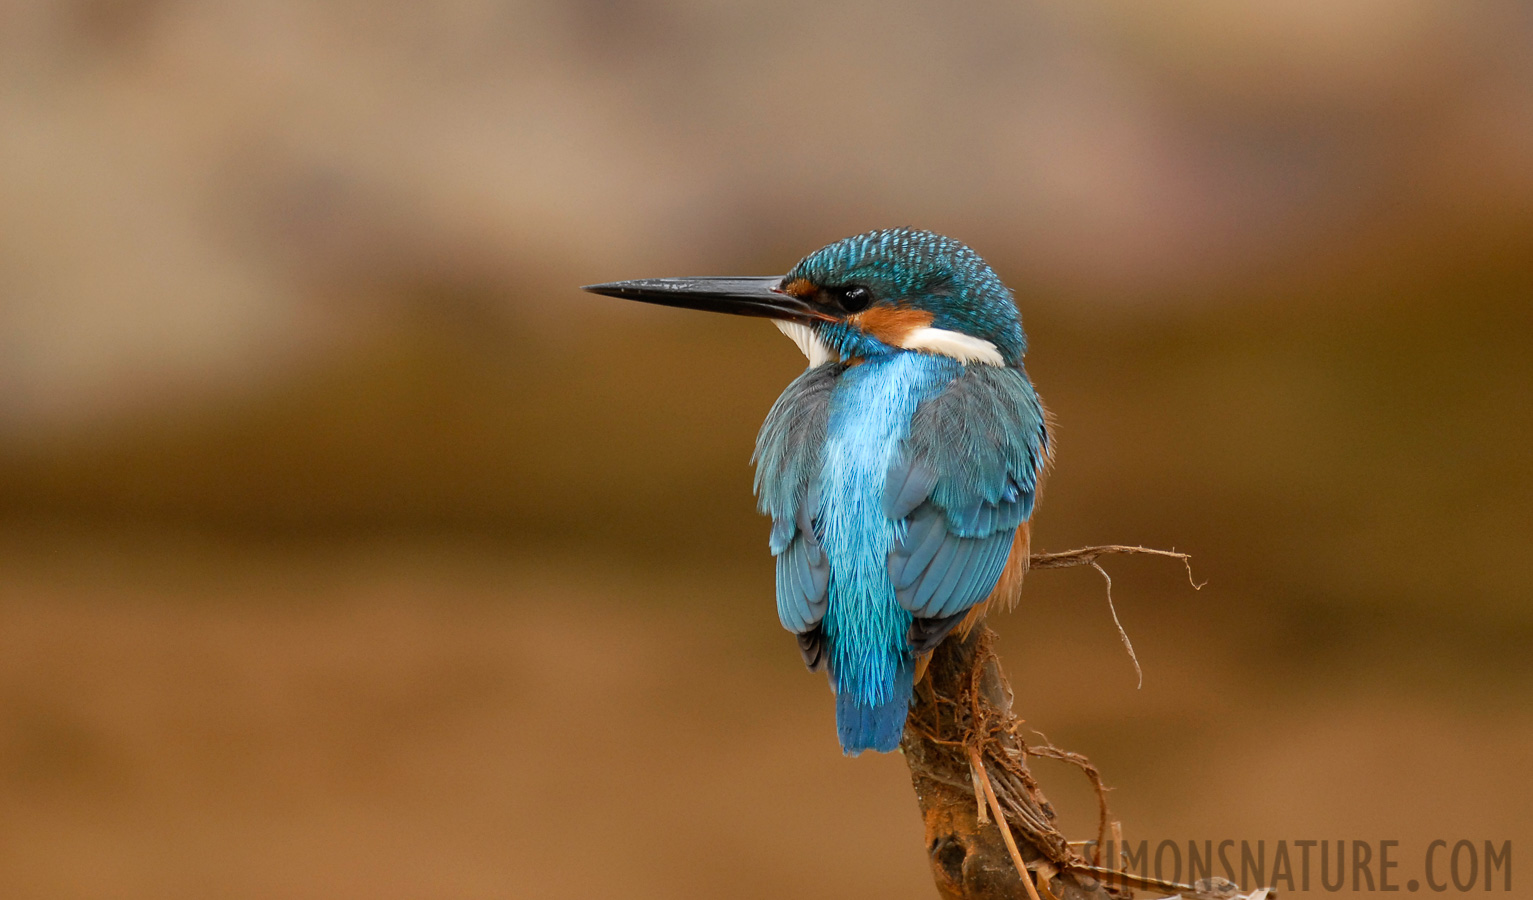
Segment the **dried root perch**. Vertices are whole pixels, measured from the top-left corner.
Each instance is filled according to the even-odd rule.
[[[1194,900],[1267,900],[1274,895],[1264,889],[1244,896],[1231,884],[1218,880],[1189,885],[1160,882],[1114,871],[1113,862],[1099,858],[1109,836],[1123,844],[1106,802],[1106,790],[1095,767],[1085,757],[1049,746],[1029,747],[1018,731],[1019,721],[1012,713],[1012,695],[993,649],[994,633],[982,625],[963,640],[951,639],[938,647],[915,697],[902,744],[925,825],[927,851],[938,893],[947,900],[984,900],[1026,897],[1030,900],[1103,900],[1132,897],[1134,888]],[[1100,805],[1097,840],[1073,846],[1054,825],[1054,813],[1026,766],[1029,755],[1060,759],[1082,768],[1096,789]],[[1032,568],[1093,565],[1102,554],[1144,553],[1188,560],[1185,554],[1116,545],[1032,557]]]

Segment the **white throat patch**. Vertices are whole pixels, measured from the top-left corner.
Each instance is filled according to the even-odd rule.
[[[802,323],[773,319],[773,323],[781,332],[792,340],[807,358],[809,367],[813,368],[837,360],[830,348],[816,335],[811,327]]]

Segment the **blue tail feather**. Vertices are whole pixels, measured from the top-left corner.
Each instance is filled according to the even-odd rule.
[[[855,756],[866,750],[889,752],[898,748],[903,732],[913,688],[913,667],[908,659],[896,670],[890,696],[886,701],[870,705],[858,699],[852,691],[836,694],[836,714],[838,738],[845,754]]]

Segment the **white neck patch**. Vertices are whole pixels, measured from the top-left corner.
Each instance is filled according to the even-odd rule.
[[[994,344],[984,339],[949,330],[922,326],[906,334],[900,345],[902,349],[948,356],[965,364],[976,363],[1000,367],[1004,366],[1004,360]],[[805,356],[811,368],[837,361],[838,357],[818,336],[810,326],[800,323],[773,319],[773,324],[785,335],[790,338]]]
[[[811,368],[835,361],[838,359],[828,346],[818,337],[810,326],[802,323],[773,319],[773,324],[785,335],[790,338],[805,356]]]
[[[949,330],[930,327],[915,328],[905,336],[901,344],[902,349],[920,351],[949,356],[965,364],[977,363],[995,366],[1004,366],[1004,360],[994,344],[981,338]]]

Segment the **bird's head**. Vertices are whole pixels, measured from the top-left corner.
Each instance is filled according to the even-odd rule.
[[[666,305],[770,318],[799,345],[813,364],[837,360],[865,359],[904,351],[944,354],[966,363],[1016,366],[1025,352],[1025,337],[1012,295],[988,264],[965,244],[928,231],[898,228],[874,231],[836,241],[804,258],[784,276],[729,278],[681,278],[649,279],[587,286],[587,291]]]

